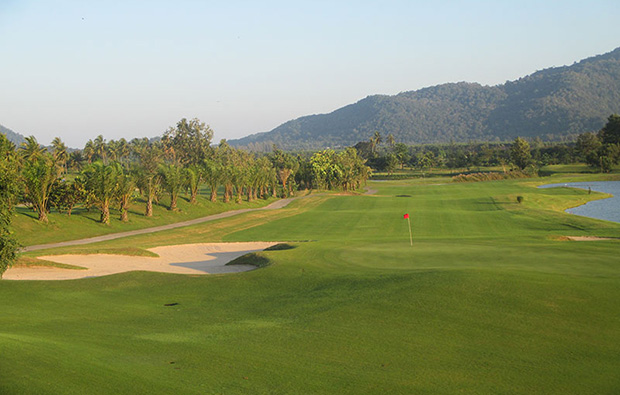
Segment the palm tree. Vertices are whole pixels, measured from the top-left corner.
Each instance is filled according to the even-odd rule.
[[[180,166],[173,164],[160,164],[158,172],[164,188],[170,195],[170,203],[169,210],[173,211],[177,210],[177,201],[178,195],[183,185],[183,170]]]
[[[83,150],[83,155],[86,159],[89,164],[92,162],[93,158],[95,155],[95,145],[93,141],[89,139],[85,145],[85,146]]]
[[[380,133],[377,131],[376,131],[373,136],[370,140],[372,153],[376,153],[376,149],[378,145],[382,142],[382,139]]]
[[[105,140],[102,135],[98,135],[95,139],[93,143],[94,147],[94,152],[97,157],[102,160],[105,165],[107,162],[107,154],[108,148]]]
[[[22,171],[22,178],[24,185],[25,198],[31,204],[33,208],[38,214],[38,220],[47,224],[48,220],[47,214],[49,205],[49,199],[52,186],[59,175],[58,170],[52,158],[49,154],[39,156],[31,155],[29,160],[24,163]]]
[[[159,190],[159,184],[158,169],[161,159],[161,150],[159,146],[154,144],[150,144],[144,141],[136,140],[137,144],[134,144],[134,150],[138,157],[138,166],[136,172],[136,177],[137,185],[146,199],[145,217],[151,217],[153,214],[153,201]]]
[[[217,191],[220,184],[221,186],[222,176],[222,172],[220,163],[214,158],[210,158],[203,161],[203,166],[204,177],[211,190],[210,200],[213,202],[217,202]]]
[[[68,156],[67,163],[67,167],[70,169],[81,170],[84,160],[82,153],[82,151],[78,150],[71,152]]]
[[[194,205],[197,201],[198,190],[201,183],[204,177],[203,170],[200,166],[192,165],[183,169],[184,184],[186,188],[190,193],[190,198],[189,202]]]
[[[119,163],[115,163],[116,168],[117,178],[115,194],[115,198],[119,204],[119,209],[121,214],[120,219],[123,223],[128,221],[128,210],[133,200],[136,185],[133,174],[130,172]]]
[[[121,138],[118,142],[118,159],[121,163],[125,163],[125,162],[129,157],[131,151],[130,150],[130,146],[128,142],[127,142],[125,138]]]
[[[109,159],[113,161],[119,161],[120,151],[120,143],[114,140],[110,140],[107,144],[106,150],[108,154]]]
[[[95,205],[97,205],[101,212],[100,223],[109,224],[110,218],[110,213],[109,209],[111,200],[114,198],[115,194],[118,174],[116,165],[112,164],[110,165],[106,164],[101,161],[97,161],[88,166],[83,173],[85,181],[85,186],[92,196]]]
[[[34,136],[25,137],[25,141],[20,146],[18,151],[21,158],[25,161],[35,160],[43,155],[46,151],[45,147],[41,147]]]
[[[63,173],[67,173],[67,163],[69,155],[68,155],[66,146],[59,137],[55,137],[52,142],[53,151],[52,152],[55,161],[61,168]]]

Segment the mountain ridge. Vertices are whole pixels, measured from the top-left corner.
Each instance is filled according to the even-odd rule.
[[[270,131],[250,135],[240,139],[230,140],[229,144],[260,150],[275,144],[284,149],[314,149],[349,146],[369,138],[376,130],[385,135],[391,132],[397,140],[408,144],[462,142],[474,140],[507,141],[519,136],[553,141],[571,139],[580,133],[601,129],[610,114],[620,112],[620,47],[610,52],[584,59],[571,65],[543,69],[515,80],[493,86],[467,82],[447,83],[391,95],[370,95],[358,101],[325,114],[306,115],[286,122]]]
[[[25,136],[22,135],[0,124],[0,133],[4,134],[7,138],[10,141],[17,146],[18,146],[23,142],[25,141]]]

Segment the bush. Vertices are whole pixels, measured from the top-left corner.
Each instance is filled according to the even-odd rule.
[[[520,205],[522,203],[524,199],[523,196],[517,196],[517,201]]]
[[[490,181],[510,179],[527,178],[534,176],[533,174],[531,175],[519,170],[516,170],[505,173],[494,172],[480,173],[460,174],[452,178],[454,182],[473,182]]]

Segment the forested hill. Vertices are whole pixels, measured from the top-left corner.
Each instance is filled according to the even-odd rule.
[[[18,146],[23,142],[25,141],[25,137],[22,135],[13,131],[12,130],[7,128],[2,125],[0,125],[0,133],[6,135],[7,139],[12,142],[17,146]]]
[[[600,130],[611,113],[620,113],[620,48],[609,53],[589,58],[569,66],[546,69],[505,84],[491,87],[473,83],[451,83],[398,94],[393,96],[377,95],[371,96],[327,114],[305,116],[285,123],[269,132],[254,134],[241,139],[229,141],[233,145],[259,149],[269,147],[273,142],[283,149],[314,149],[328,147],[349,146],[363,140],[367,140],[377,131],[384,135],[392,133],[397,141],[410,144],[419,143],[462,142],[474,140],[503,141],[511,140],[518,136],[527,137],[538,136],[545,140],[561,140],[586,131]]]

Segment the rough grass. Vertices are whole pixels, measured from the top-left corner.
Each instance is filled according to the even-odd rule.
[[[587,235],[620,237],[620,224],[572,216],[556,210],[586,197],[578,193],[537,188],[521,180],[466,184],[432,185],[415,180],[371,183],[380,192],[371,196],[320,196],[298,201],[283,210],[251,213],[207,224],[94,245],[88,248],[147,248],[154,245],[212,241],[286,240],[294,249],[260,252],[274,264],[260,270],[223,276],[190,276],[137,272],[90,279],[55,282],[0,281],[0,393],[187,393],[508,393],[555,394],[614,393],[620,388],[620,269],[617,241],[559,242],[553,237]],[[410,213],[415,242],[411,248],[404,213]],[[528,196],[520,206],[512,196]],[[556,176],[548,182],[570,180]],[[314,240],[310,243],[292,243],[297,240]]]
[[[64,269],[77,270],[87,270],[87,268],[75,265],[71,265],[55,262],[50,261],[26,256],[19,256],[17,260],[14,264],[14,267],[35,267],[39,266],[46,267],[55,267]]]

